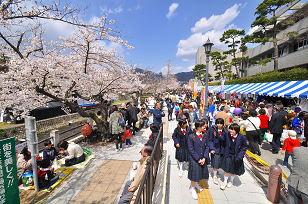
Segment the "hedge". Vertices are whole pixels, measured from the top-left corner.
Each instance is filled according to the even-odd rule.
[[[293,81],[304,80],[308,80],[308,69],[302,68],[296,68],[286,71],[278,71],[270,72],[242,78],[232,80],[228,81],[225,81],[225,85],[236,84],[256,83],[274,82],[279,81]],[[217,82],[213,83],[208,84],[210,85],[219,85],[222,83],[220,82]]]

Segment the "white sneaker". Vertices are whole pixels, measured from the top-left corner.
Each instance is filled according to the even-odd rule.
[[[133,147],[135,145],[130,145],[130,147]]]
[[[214,176],[213,179],[213,183],[217,185],[219,184],[219,182],[217,176]]]
[[[125,148],[128,148],[128,145],[126,145]]]
[[[192,198],[196,200],[198,199],[198,198],[195,188],[191,187],[189,188],[191,195],[192,193]]]
[[[119,152],[119,149],[116,149],[116,152]]]
[[[183,177],[183,170],[180,170],[179,173],[179,177]]]
[[[227,184],[223,182],[220,187],[221,190],[225,190],[225,189],[227,185]]]
[[[202,192],[203,190],[203,189],[197,182],[195,185],[195,189],[196,187],[198,191]]]
[[[228,182],[227,185],[228,188],[230,188],[234,185],[233,184],[232,182]]]

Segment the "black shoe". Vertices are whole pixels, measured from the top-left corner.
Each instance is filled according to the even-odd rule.
[[[258,156],[261,156],[261,152],[259,150],[257,153]]]
[[[273,150],[272,153],[274,154],[278,154],[279,150]]]

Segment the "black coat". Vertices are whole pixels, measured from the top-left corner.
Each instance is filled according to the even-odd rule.
[[[135,107],[130,105],[127,109],[127,114],[128,118],[127,116],[128,121],[133,122],[137,122],[138,120],[137,113],[138,115],[138,109]]]
[[[268,130],[270,130],[270,132],[274,134],[278,134],[283,132],[283,126],[287,124],[288,122],[287,118],[284,116],[286,115],[284,111],[280,111],[273,114],[270,121],[269,122]]]

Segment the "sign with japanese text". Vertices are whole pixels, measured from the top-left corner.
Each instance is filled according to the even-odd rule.
[[[205,104],[205,87],[202,87],[201,96],[201,102],[200,109],[203,110],[204,110]]]
[[[15,146],[15,138],[8,138],[10,139],[1,140],[0,143],[0,161],[1,165],[0,166],[0,204],[16,204],[20,203],[19,194],[18,184],[17,169],[16,159]]]
[[[198,90],[198,82],[193,82],[192,85],[192,99],[196,99],[197,95],[197,90],[198,92],[197,88]]]

